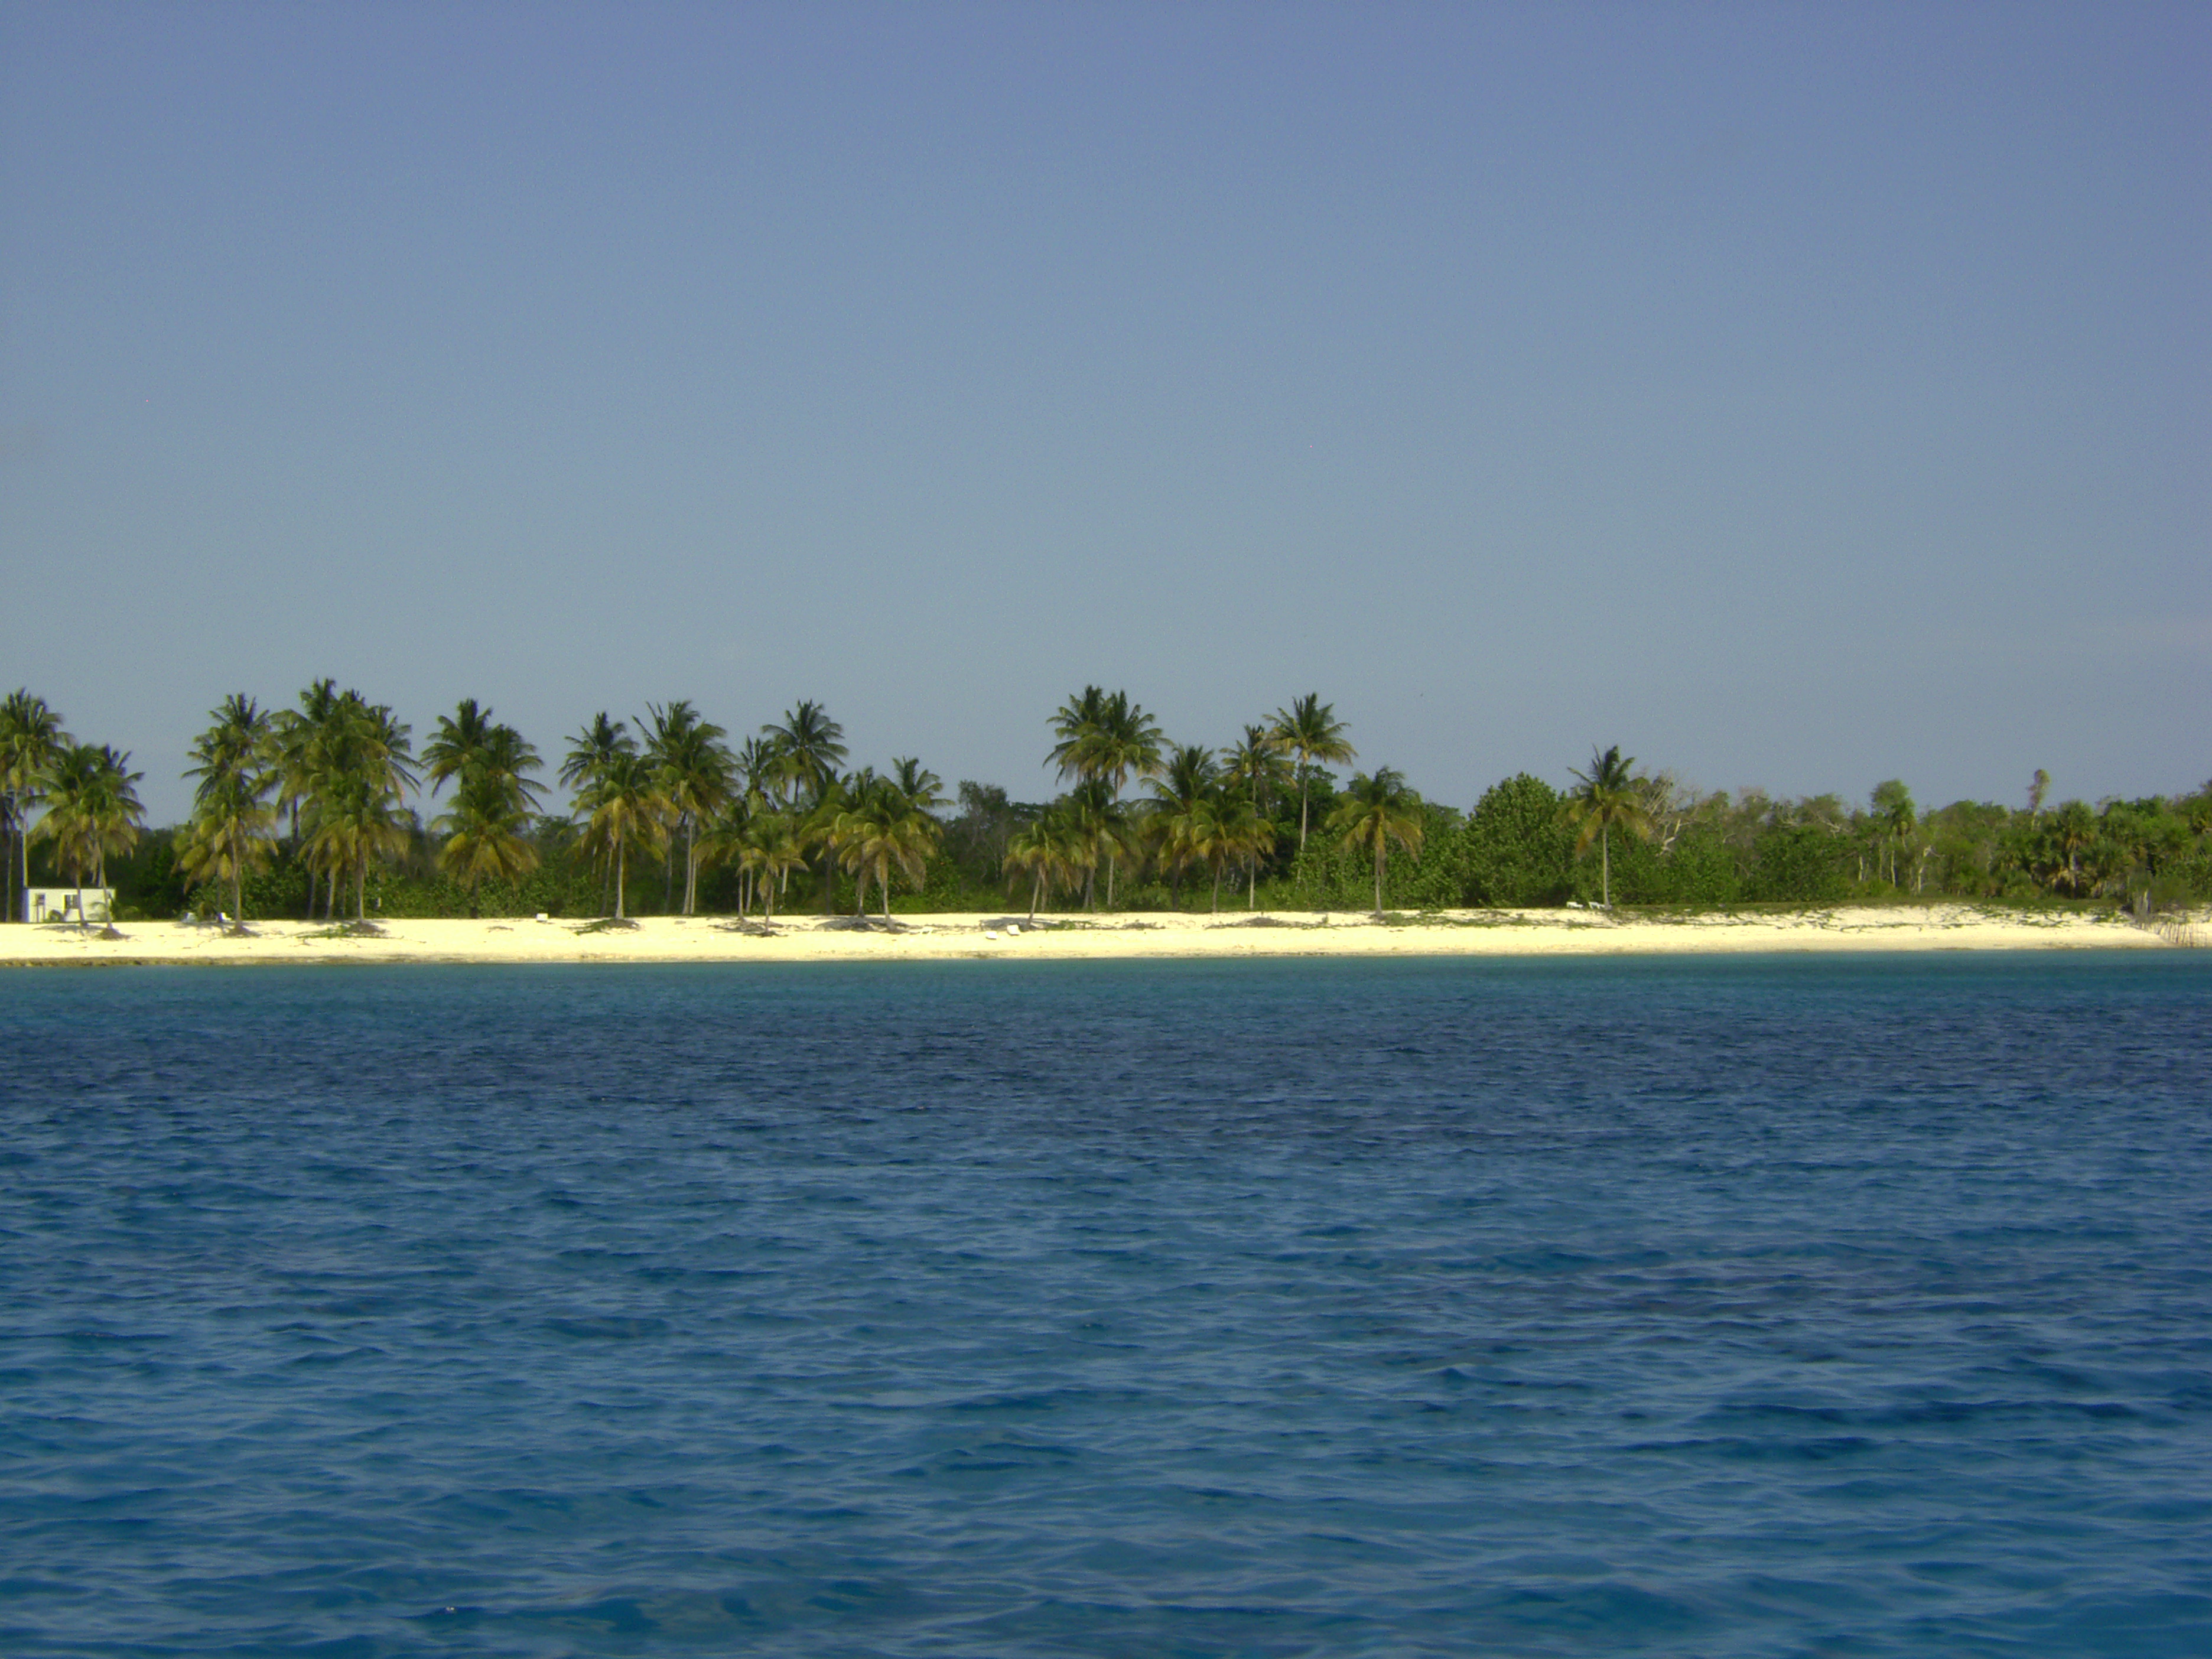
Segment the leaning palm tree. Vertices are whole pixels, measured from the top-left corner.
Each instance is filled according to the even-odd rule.
[[[1316,692],[1296,699],[1288,709],[1278,709],[1271,736],[1280,749],[1296,757],[1296,775],[1299,788],[1300,812],[1299,850],[1303,853],[1308,838],[1310,786],[1316,763],[1333,765],[1350,763],[1357,754],[1346,735],[1349,726],[1334,718],[1334,704],[1322,703]]]
[[[15,894],[27,886],[28,813],[40,799],[42,781],[61,751],[72,743],[58,714],[44,699],[20,688],[0,702],[0,812],[4,812],[7,837],[7,868],[0,872],[9,894],[0,917],[15,921]]]
[[[1418,860],[1424,834],[1421,797],[1406,786],[1402,775],[1391,769],[1380,767],[1372,776],[1356,774],[1329,817],[1328,829],[1343,836],[1340,846],[1346,850],[1362,848],[1372,854],[1375,915],[1383,915],[1382,898],[1389,845],[1394,841]]]
[[[1601,852],[1601,903],[1609,909],[1609,838],[1614,827],[1637,838],[1648,838],[1652,831],[1652,821],[1645,800],[1634,781],[1634,757],[1623,757],[1617,744],[1600,752],[1594,750],[1590,771],[1572,773],[1581,786],[1569,795],[1565,810],[1569,823],[1580,825],[1575,845],[1577,854],[1584,851],[1592,840],[1600,842]]]

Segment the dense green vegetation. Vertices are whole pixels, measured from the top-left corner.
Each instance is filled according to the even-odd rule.
[[[1613,749],[1596,753],[1567,793],[1525,774],[1499,781],[1466,812],[1425,800],[1391,768],[1338,776],[1358,758],[1346,726],[1316,693],[1297,699],[1224,749],[1170,743],[1157,720],[1122,692],[1086,686],[1045,722],[1064,791],[1050,802],[1017,802],[995,786],[963,781],[951,797],[916,758],[849,770],[842,727],[817,703],[802,702],[739,742],[680,700],[630,722],[600,712],[568,740],[555,776],[572,794],[569,811],[548,811],[539,750],[471,699],[438,720],[420,749],[391,708],[322,680],[275,711],[243,695],[228,697],[191,747],[194,812],[184,825],[147,828],[127,753],[75,739],[45,701],[21,690],[0,703],[0,811],[11,921],[26,883],[114,887],[118,916],[283,917],[692,914],[1025,909],[1395,909],[1602,904],[1693,908],[1923,899],[2124,905],[2139,913],[2212,900],[2212,784],[2184,797],[2049,804],[2039,772],[2021,808],[1966,801],[1924,811],[1901,781],[1883,782],[1861,807],[1835,799],[1694,793]]]

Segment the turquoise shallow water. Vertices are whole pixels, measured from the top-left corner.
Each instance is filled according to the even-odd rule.
[[[2173,1655],[2212,1652],[2212,961],[2161,956],[1554,963],[973,963],[868,968],[272,969],[12,974],[0,1004],[0,1652],[48,1654],[1533,1655]]]

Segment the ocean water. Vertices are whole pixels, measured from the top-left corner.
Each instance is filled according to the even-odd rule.
[[[2158,955],[1705,960],[115,971],[10,974],[0,991],[0,1651],[10,1655],[2191,1655],[2212,1650],[2212,957]]]

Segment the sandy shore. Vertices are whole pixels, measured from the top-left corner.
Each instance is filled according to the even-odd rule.
[[[2159,949],[2212,943],[2212,918],[2147,929],[2112,915],[2043,915],[1944,904],[1770,915],[1613,918],[1587,910],[1449,912],[1383,924],[1361,915],[1050,917],[1036,921],[969,915],[908,915],[859,930],[847,919],[826,924],[817,916],[779,917],[771,930],[721,917],[649,918],[620,927],[569,920],[396,921],[373,924],[373,937],[319,924],[254,921],[246,937],[212,926],[125,922],[111,930],[15,926],[0,928],[0,966],[376,962],[700,962],[1322,956],[1517,956],[1952,950]]]

